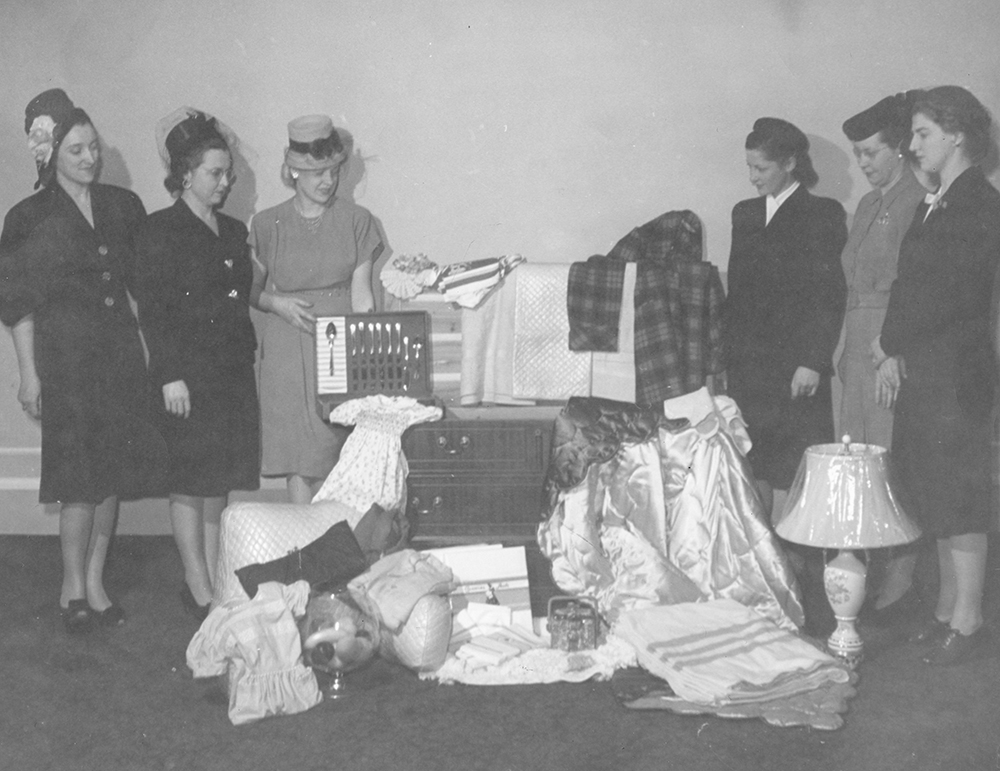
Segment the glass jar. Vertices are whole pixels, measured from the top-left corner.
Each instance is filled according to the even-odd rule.
[[[595,602],[590,597],[576,596],[558,596],[549,599],[547,627],[551,637],[551,647],[568,652],[597,648],[598,625],[599,619]]]

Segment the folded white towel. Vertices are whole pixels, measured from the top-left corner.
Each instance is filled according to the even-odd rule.
[[[678,695],[692,702],[715,705],[764,701],[810,691],[824,684],[848,682],[850,675],[833,657],[770,621],[756,611],[729,598],[700,603],[687,603],[638,609],[621,614],[615,626],[615,632],[635,646],[640,664],[649,671],[666,680]]]

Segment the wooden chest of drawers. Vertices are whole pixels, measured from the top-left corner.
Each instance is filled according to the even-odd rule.
[[[509,542],[533,541],[544,510],[543,492],[544,478],[550,454],[553,421],[549,418],[506,420],[446,419],[441,422],[414,426],[403,436],[403,449],[409,465],[407,512],[411,520],[411,536],[415,541],[454,542],[504,541]]]

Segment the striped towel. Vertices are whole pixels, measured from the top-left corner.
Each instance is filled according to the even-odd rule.
[[[644,608],[623,613],[616,624],[615,632],[635,646],[640,664],[650,672],[666,680],[679,696],[695,703],[715,705],[761,702],[808,692],[831,683],[846,683],[851,674],[832,657],[794,634],[781,628],[754,610],[729,598],[700,603],[690,603]]]

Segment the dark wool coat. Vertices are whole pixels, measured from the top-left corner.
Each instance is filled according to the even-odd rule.
[[[956,178],[925,222],[928,204],[921,204],[901,244],[897,278],[893,284],[880,340],[885,354],[903,356],[906,372],[895,410],[892,455],[905,496],[903,505],[935,537],[987,531],[990,519],[990,416],[996,389],[996,363],[991,340],[991,298],[1000,256],[1000,194],[975,166]]]
[[[831,199],[813,196],[801,185],[780,207],[765,227],[766,205],[764,196],[743,201],[733,208],[732,246],[728,268],[728,291],[723,313],[728,389],[746,419],[753,446],[748,456],[756,476],[781,490],[789,487],[806,446],[834,441],[830,378],[833,353],[838,340],[847,287],[839,259],[847,238],[846,215],[842,205]],[[821,373],[820,385],[815,396],[791,399],[791,380],[800,365]]]
[[[5,220],[0,243],[0,319],[9,326],[33,313],[35,334],[35,358],[42,391],[42,458],[40,502],[98,503],[111,495],[132,498],[161,494],[166,460],[165,445],[153,422],[151,395],[139,333],[126,291],[132,287],[133,236],[146,214],[137,195],[117,187],[95,184],[90,187],[94,228],[57,183],[12,207]]]
[[[159,391],[168,383],[184,380],[191,398],[191,415],[185,419],[166,414],[160,394],[161,428],[170,448],[170,492],[207,497],[224,495],[234,489],[251,490],[259,488],[260,468],[259,408],[254,371],[256,341],[248,306],[252,274],[246,226],[234,219],[218,213],[218,236],[179,199],[172,207],[150,214],[136,238],[136,263],[139,318],[149,350],[151,376]]]

